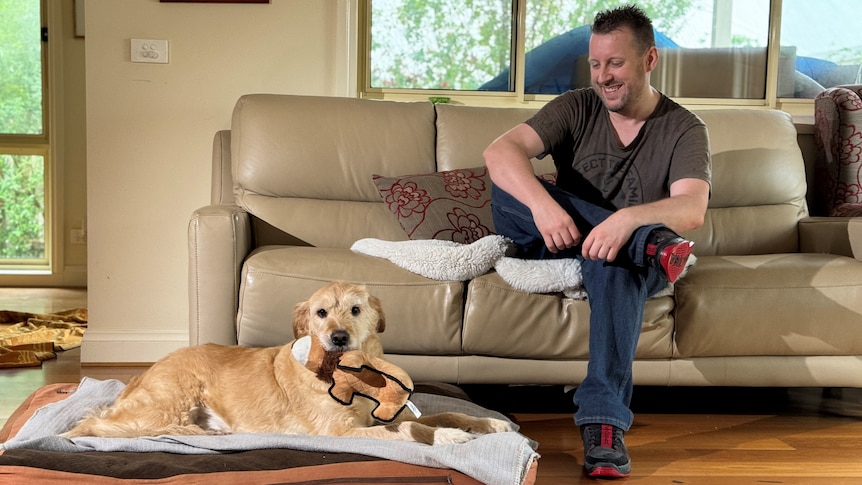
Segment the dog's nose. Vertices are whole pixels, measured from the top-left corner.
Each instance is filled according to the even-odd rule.
[[[347,345],[350,339],[348,332],[344,330],[334,330],[330,336],[330,340],[332,344],[339,347],[343,347]]]

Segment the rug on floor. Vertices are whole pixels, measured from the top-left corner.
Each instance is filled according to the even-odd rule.
[[[80,346],[88,323],[88,312],[86,308],[76,308],[53,313],[44,314],[4,310],[0,310],[0,368],[40,367],[44,360],[56,358],[56,351],[69,350]]]

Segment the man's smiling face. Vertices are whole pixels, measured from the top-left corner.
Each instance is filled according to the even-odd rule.
[[[640,52],[631,29],[623,27],[606,34],[593,34],[590,39],[589,52],[592,85],[609,111],[625,114],[627,110],[632,110],[647,91],[647,72],[653,68],[655,60],[651,58],[656,48],[649,48],[644,52]]]

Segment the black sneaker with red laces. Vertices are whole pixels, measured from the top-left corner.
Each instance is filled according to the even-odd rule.
[[[670,283],[674,283],[684,271],[689,258],[692,252],[694,243],[685,239],[668,229],[656,229],[650,233],[647,241],[646,254],[648,264],[663,273]]]
[[[622,429],[608,424],[588,424],[580,427],[584,446],[584,468],[587,476],[595,478],[621,478],[629,476],[631,472],[631,462],[623,438],[624,433]]]

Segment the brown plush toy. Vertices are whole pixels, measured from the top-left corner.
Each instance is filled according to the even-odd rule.
[[[344,352],[332,376],[332,385],[329,390],[330,395],[337,401],[345,405],[351,404],[355,395],[359,395],[375,401],[377,405],[371,413],[374,418],[383,422],[392,422],[405,407],[413,391],[413,383],[409,376],[400,368],[382,359],[368,355],[364,352],[356,350]]]
[[[415,386],[405,371],[391,363],[358,350],[343,352],[326,352],[315,337],[306,336],[294,342],[292,351],[295,358],[324,382],[332,382],[328,392],[336,401],[344,405],[351,405],[356,394],[377,402],[370,415],[381,422],[391,422],[396,418],[407,404]]]

